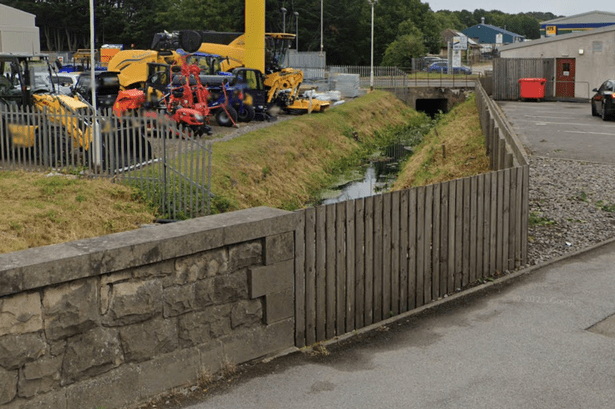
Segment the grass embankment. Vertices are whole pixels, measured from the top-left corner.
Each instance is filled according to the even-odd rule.
[[[348,166],[357,163],[377,144],[376,132],[388,127],[405,124],[410,119],[421,115],[387,92],[375,91],[355,100],[329,110],[323,114],[306,115],[214,145],[212,173],[212,189],[215,196],[214,207],[221,212],[260,206],[267,206],[292,210],[304,206],[316,192],[329,184],[334,174]]]
[[[101,236],[113,233],[135,229],[144,224],[154,222],[154,213],[131,188],[103,180],[89,180],[20,172],[0,172],[0,220],[0,253],[4,253],[80,239]]]
[[[489,162],[485,152],[485,141],[482,132],[474,96],[473,94],[468,100],[456,106],[447,114],[441,116],[436,127],[425,136],[422,142],[404,165],[392,190],[399,190],[415,186],[421,186],[474,175],[489,172]]]

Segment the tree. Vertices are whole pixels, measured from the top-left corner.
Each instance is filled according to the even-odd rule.
[[[416,34],[407,34],[399,37],[387,47],[381,65],[385,66],[408,67],[412,67],[412,59],[425,55],[425,49],[422,36],[420,32]]]

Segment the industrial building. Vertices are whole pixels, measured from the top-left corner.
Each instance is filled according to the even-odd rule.
[[[40,53],[40,41],[39,30],[35,23],[35,15],[4,5],[0,4],[0,52],[5,53]]]
[[[485,19],[481,18],[481,24],[474,25],[462,31],[470,39],[472,39],[476,42],[483,45],[490,45],[496,48],[502,45],[520,42],[524,41],[525,37],[502,28],[485,23]]]
[[[586,99],[591,97],[593,88],[600,86],[606,79],[613,78],[615,70],[615,24],[604,27],[566,35],[547,37],[541,39],[503,46],[499,50],[501,59],[541,59],[554,61],[552,72],[543,73],[548,80],[554,83],[554,97],[563,98],[568,97]]]
[[[585,31],[603,27],[615,24],[615,13],[600,11],[593,11],[566,17],[563,17],[546,21],[540,23],[540,31],[541,37],[549,37]]]

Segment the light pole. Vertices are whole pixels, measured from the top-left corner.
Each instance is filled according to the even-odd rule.
[[[320,18],[321,22],[320,33],[321,40],[320,41],[320,56],[324,55],[323,54],[323,0],[321,0],[321,14]]]
[[[283,7],[280,9],[283,15],[283,33],[287,32],[286,31],[285,28],[285,17],[287,10],[287,9]]]
[[[298,53],[298,21],[299,13],[295,11],[294,14],[296,18],[295,24],[296,34],[296,50]]]
[[[370,91],[373,91],[374,87],[374,80],[373,59],[373,55],[374,33],[374,7],[378,0],[368,0],[368,2],[371,6],[371,51],[370,74]]]

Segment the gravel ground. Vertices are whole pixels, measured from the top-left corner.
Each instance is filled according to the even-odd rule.
[[[569,160],[532,157],[530,161],[530,183],[529,200],[530,220],[528,249],[530,265],[537,264],[566,253],[579,250],[615,237],[615,165],[593,163]]]

